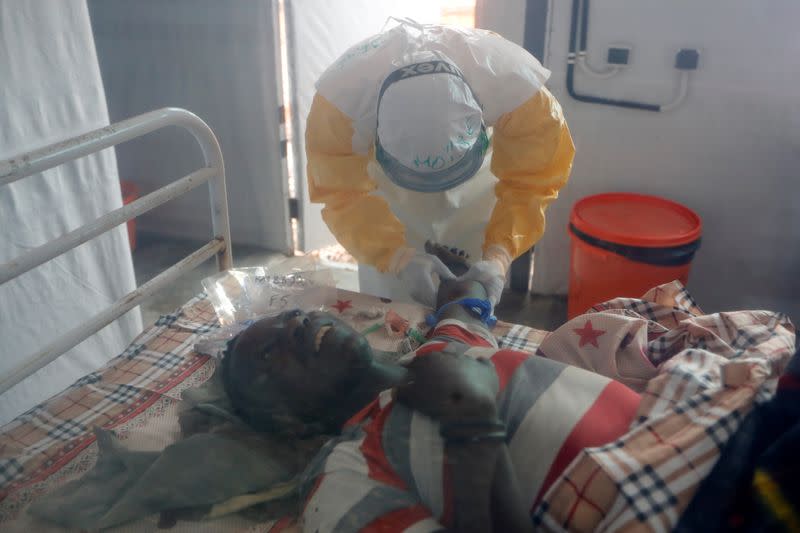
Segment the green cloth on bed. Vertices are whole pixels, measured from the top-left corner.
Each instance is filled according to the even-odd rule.
[[[161,452],[131,451],[109,430],[95,429],[100,455],[95,467],[81,478],[70,482],[33,503],[28,512],[39,518],[68,528],[103,529],[158,513],[165,513],[162,517],[195,519],[218,514],[231,505],[213,507],[238,496],[277,488],[277,496],[269,495],[261,499],[280,498],[281,503],[271,507],[277,518],[286,512],[287,508],[299,504],[296,491],[287,489],[324,442],[323,437],[307,441],[283,440],[252,431],[234,415],[216,373],[204,386],[183,392],[180,421],[184,438],[168,446]]]

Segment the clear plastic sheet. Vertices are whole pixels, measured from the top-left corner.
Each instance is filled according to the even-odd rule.
[[[300,309],[304,311],[323,310],[336,300],[335,280],[331,269],[319,268],[315,262],[301,257],[285,261],[273,266],[232,269],[204,279],[202,284],[219,319],[221,328],[210,333],[201,339],[194,347],[198,352],[220,358],[229,340],[255,321],[264,318],[275,316],[287,310]]]

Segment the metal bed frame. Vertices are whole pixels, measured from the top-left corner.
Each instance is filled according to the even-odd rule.
[[[213,238],[205,245],[115,302],[109,307],[28,357],[9,374],[0,377],[0,395],[133,308],[184,273],[193,269],[211,257],[216,255],[218,270],[223,271],[232,268],[229,221],[223,157],[217,139],[208,125],[195,114],[181,108],[162,108],[45,147],[5,161],[0,161],[0,187],[76,159],[168,126],[179,126],[189,131],[201,147],[205,162],[205,166],[135,201],[23,254],[0,266],[0,285],[36,267],[125,222],[157,207],[207,182],[210,194]]]

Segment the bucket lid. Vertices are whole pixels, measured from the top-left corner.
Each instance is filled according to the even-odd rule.
[[[678,203],[658,197],[632,193],[607,193],[587,197],[580,200],[574,205],[570,218],[571,224],[581,232],[605,241],[621,244],[644,247],[669,247],[685,245],[698,240],[701,234],[702,226],[700,217],[692,210]]]

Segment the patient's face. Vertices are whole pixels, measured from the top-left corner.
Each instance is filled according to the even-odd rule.
[[[283,402],[293,414],[307,419],[322,414],[329,405],[354,385],[353,378],[359,375],[359,371],[372,363],[372,351],[365,338],[345,323],[326,313],[290,311],[273,318],[263,319],[253,324],[235,340],[229,355],[232,359],[229,366],[230,382],[251,402],[268,404],[277,401]]]

